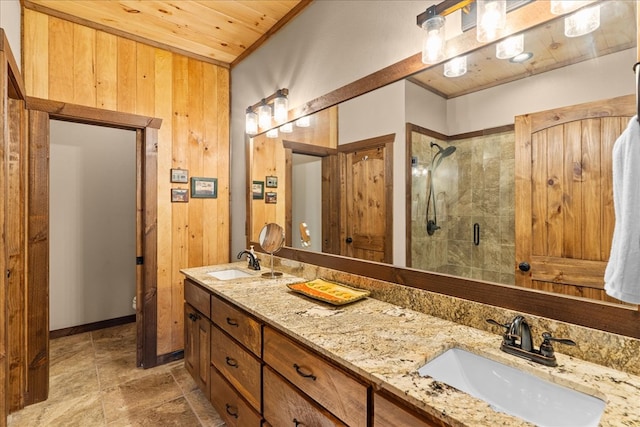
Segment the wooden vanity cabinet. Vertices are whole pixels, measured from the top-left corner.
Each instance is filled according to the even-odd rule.
[[[367,427],[368,415],[367,417],[368,386],[362,383],[341,369],[325,360],[297,343],[269,327],[264,327],[264,362],[284,378],[294,385],[304,394],[327,410],[336,417],[346,424],[353,427]],[[265,407],[265,419],[274,426],[279,424],[267,417]],[[279,402],[283,408],[287,408],[287,401]]]
[[[210,337],[211,323],[209,319],[210,315],[210,300],[209,293],[205,290],[197,285],[189,281],[185,281],[184,296],[185,296],[184,315],[185,345],[184,356],[186,369],[194,379],[196,383],[206,396],[209,397],[210,386],[209,385],[210,370],[209,366],[210,352]]]

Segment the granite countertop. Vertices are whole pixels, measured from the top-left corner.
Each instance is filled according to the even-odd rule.
[[[260,272],[249,271],[244,262],[181,270],[186,276],[240,307],[274,328],[287,333],[315,350],[372,382],[375,389],[384,389],[415,405],[454,426],[526,426],[530,424],[512,416],[494,411],[488,404],[456,389],[417,374],[417,368],[452,347],[458,347],[520,369],[552,382],[598,397],[607,403],[600,422],[600,426],[640,426],[640,377],[557,353],[558,367],[546,367],[505,353],[500,350],[501,336],[369,298],[347,305],[335,307],[292,292],[286,285],[306,280],[289,274],[276,279],[263,279]],[[240,269],[252,273],[254,277],[228,281],[221,281],[207,275],[208,272],[230,268]]]

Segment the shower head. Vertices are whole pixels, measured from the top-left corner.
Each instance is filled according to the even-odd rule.
[[[432,158],[431,164],[434,165],[433,170],[438,167],[442,160],[447,157],[453,154],[456,150],[456,146],[449,146],[445,148],[442,147],[438,144],[432,141],[430,144],[431,147],[437,147],[438,151]],[[437,162],[435,161],[438,156]]]

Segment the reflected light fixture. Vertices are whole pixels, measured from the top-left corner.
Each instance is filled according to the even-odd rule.
[[[258,115],[254,112],[252,107],[248,107],[246,111],[245,122],[245,130],[246,134],[251,135],[256,135],[258,132]]]
[[[454,77],[458,77],[466,74],[467,70],[467,56],[460,56],[452,59],[444,64],[444,75],[451,78]]]
[[[274,128],[269,130],[266,132],[266,137],[269,138],[278,138],[278,128]]]
[[[518,35],[512,36],[505,39],[496,44],[496,57],[499,59],[509,59],[521,54],[524,50],[524,37],[523,33]]]
[[[506,0],[476,0],[477,10],[477,40],[480,42],[489,42],[498,39],[501,35],[506,25]]]
[[[298,119],[297,119],[295,123],[297,127],[303,127],[301,128],[309,127],[311,123],[310,122],[310,116],[304,116]]]
[[[245,132],[249,135],[256,135],[259,129],[263,131],[272,127],[272,120],[278,124],[286,123],[288,116],[288,89],[283,88],[278,90],[270,96],[247,108],[245,116]]]
[[[581,9],[565,18],[565,36],[570,37],[578,37],[589,33],[600,27],[600,4]]]
[[[527,61],[533,57],[533,53],[531,52],[523,52],[509,59],[510,63],[522,63]]]
[[[569,13],[588,4],[592,2],[592,0],[550,0],[550,10],[552,14],[559,15]]]
[[[280,126],[279,131],[283,133],[292,133],[293,131],[293,123],[291,122],[287,123],[286,123]]]

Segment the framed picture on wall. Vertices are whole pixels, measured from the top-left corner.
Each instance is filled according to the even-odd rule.
[[[191,198],[217,198],[217,178],[191,177]]]
[[[276,204],[277,202],[277,193],[275,192],[267,192],[265,195],[265,203],[270,204]]]
[[[187,189],[173,188],[171,190],[171,201],[172,203],[179,202],[188,202],[189,198],[189,194]]]
[[[266,184],[265,184],[267,188],[277,188],[278,184],[278,180],[277,176],[266,176],[265,181]]]
[[[252,184],[252,199],[257,200],[262,200],[264,197],[264,182],[262,181],[253,181]]]
[[[188,170],[182,169],[171,169],[171,182],[174,183],[188,183]]]

